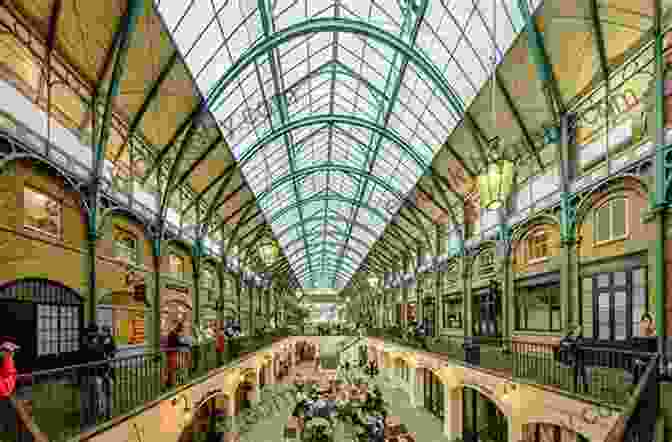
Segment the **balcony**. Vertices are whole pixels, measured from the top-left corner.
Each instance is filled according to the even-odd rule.
[[[508,338],[469,337],[453,338],[449,340],[405,338],[391,330],[370,329],[369,336],[383,338],[387,342],[394,343],[420,351],[436,354],[439,358],[471,368],[488,371],[496,375],[522,383],[531,384],[580,399],[622,408],[627,404],[648,364],[656,355],[652,353],[585,345],[566,351],[555,345],[523,342]]]
[[[114,426],[123,416],[144,408],[148,404],[170,395],[185,386],[202,382],[214,370],[227,366],[234,366],[251,354],[256,352],[282,338],[271,336],[260,338],[238,338],[227,341],[226,353],[217,354],[214,341],[192,347],[186,351],[164,348],[159,352],[149,352],[98,362],[71,366],[19,375],[15,406],[20,424],[19,433],[25,433],[26,440],[57,442],[68,440],[76,435]],[[15,440],[16,435],[8,435],[0,433],[0,440]],[[102,384],[97,381],[108,376],[112,382]]]
[[[399,328],[386,329],[369,329],[368,336],[384,340],[386,352],[389,345],[402,347],[397,351],[411,351],[468,368],[558,394],[585,403],[593,404],[598,410],[603,408],[615,410],[620,417],[611,430],[609,440],[648,442],[656,440],[657,413],[659,402],[658,382],[670,377],[662,368],[669,364],[665,361],[661,364],[660,354],[622,348],[604,347],[588,341],[569,346],[564,343],[560,345],[529,343],[512,339],[481,337],[454,337],[449,340],[402,335]],[[655,348],[655,338],[645,339],[635,343],[634,348],[641,349]]]

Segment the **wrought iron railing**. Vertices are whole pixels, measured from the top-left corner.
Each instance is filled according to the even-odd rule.
[[[558,345],[522,342],[507,338],[473,337],[456,337],[448,339],[436,339],[413,336],[402,338],[396,333],[388,333],[382,329],[369,330],[369,336],[378,337],[420,351],[435,353],[445,359],[460,362],[465,365],[493,371],[502,376],[556,390],[590,400],[622,407],[627,404],[644,372],[647,365],[655,354],[613,348],[579,345],[564,353]]]
[[[280,338],[267,336],[263,338],[239,338],[228,341],[225,353],[217,353],[214,341],[183,349],[164,349],[160,352],[149,352],[118,358],[19,375],[19,381],[15,399],[16,407],[30,410],[31,428],[22,425],[16,430],[27,440],[33,440],[30,434],[42,433],[52,442],[58,442],[95,428],[114,418],[130,412],[174,389],[196,381],[206,375],[212,370],[231,363],[248,353],[260,350]],[[15,440],[17,435],[4,435],[0,431],[0,440]]]
[[[629,403],[629,406],[625,414],[623,442],[654,442],[656,439],[656,424],[658,416],[657,412],[659,404],[659,378],[658,371],[660,358],[657,356],[649,360],[645,371]]]

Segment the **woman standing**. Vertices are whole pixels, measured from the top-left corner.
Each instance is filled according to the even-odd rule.
[[[170,330],[167,341],[167,365],[168,373],[166,387],[169,388],[176,385],[176,377],[179,364],[178,357],[178,348],[181,343],[181,339],[183,331],[183,325],[180,321],[171,332]]]

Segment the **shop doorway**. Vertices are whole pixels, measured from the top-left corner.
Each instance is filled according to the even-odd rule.
[[[493,401],[488,398],[475,389],[468,387],[464,388],[463,401],[463,428],[464,442],[507,442],[508,436],[508,427],[506,418]]]
[[[10,282],[0,287],[0,335],[7,335],[15,337],[21,349],[14,355],[18,372],[25,372],[55,368],[79,363],[80,340],[83,318],[82,299],[75,290],[55,281],[38,278],[28,278]]]

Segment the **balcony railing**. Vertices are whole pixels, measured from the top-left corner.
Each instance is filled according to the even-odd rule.
[[[214,341],[182,350],[176,349],[164,349],[160,352],[147,353],[19,375],[15,406],[21,417],[18,432],[28,440],[39,440],[43,434],[51,442],[63,441],[83,432],[89,431],[115,418],[130,412],[148,402],[158,399],[165,393],[198,380],[214,369],[231,363],[246,354],[259,350],[282,338],[274,336],[266,336],[262,338],[238,338],[227,341],[226,352],[217,354]],[[16,440],[16,435],[5,435],[0,432],[0,440]],[[27,412],[31,425],[25,425]]]
[[[442,358],[461,363],[466,366],[488,370],[500,376],[514,379],[518,382],[532,383],[544,388],[551,389],[583,399],[608,404],[619,407],[625,407],[649,363],[656,354],[617,349],[583,345],[579,345],[570,352],[562,352],[558,345],[519,342],[514,339],[475,337],[457,337],[450,340],[441,340],[429,338],[403,337],[396,331],[373,329],[369,329],[369,336],[379,337],[418,350],[437,354]]]

